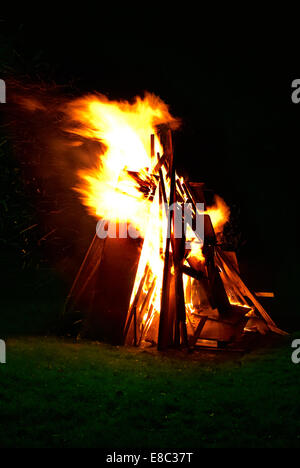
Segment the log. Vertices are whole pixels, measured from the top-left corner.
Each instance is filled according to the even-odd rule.
[[[164,266],[162,288],[161,304],[160,315],[159,327],[158,342],[158,350],[162,350],[167,348],[170,343],[169,342],[168,317],[169,301],[170,271],[169,273],[170,261],[170,235],[167,235],[165,250]],[[174,202],[175,180],[175,168],[173,151],[172,146],[171,131],[169,128],[168,133],[168,142],[169,146],[168,150],[170,161],[170,184],[169,205],[169,209]],[[171,234],[171,225],[174,213],[172,209],[169,219],[168,226],[168,233]]]

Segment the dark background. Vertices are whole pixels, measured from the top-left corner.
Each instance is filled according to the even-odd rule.
[[[50,102],[68,96],[76,96],[89,92],[98,91],[113,99],[131,99],[147,90],[160,96],[170,107],[171,113],[182,120],[181,127],[174,136],[174,144],[179,170],[195,181],[203,181],[225,199],[232,211],[232,224],[242,270],[246,281],[257,290],[273,290],[277,298],[268,306],[279,325],[289,330],[296,330],[300,323],[297,301],[299,248],[298,233],[298,167],[300,107],[291,102],[291,82],[300,76],[300,67],[294,55],[266,40],[258,44],[227,46],[222,41],[216,46],[202,39],[175,37],[165,41],[145,40],[141,37],[113,39],[93,27],[78,30],[77,26],[53,23],[41,25],[1,21],[0,76],[8,81],[7,104],[0,106],[4,119],[1,131],[3,138],[1,165],[1,245],[4,289],[27,279],[27,289],[34,290],[42,275],[41,270],[47,266],[59,272],[59,279],[52,284],[51,294],[56,295],[59,288],[66,291],[92,235],[87,228],[72,242],[61,226],[56,238],[41,239],[65,220],[42,215],[41,203],[48,202],[47,212],[54,211],[59,199],[65,199],[68,195],[30,169],[30,148],[38,147],[42,155],[42,144],[36,136],[36,127],[20,112],[18,121],[15,110],[11,109],[9,83],[21,83],[26,93],[38,94],[43,87],[43,95],[48,93]],[[94,230],[94,221],[77,205],[76,220]],[[26,238],[21,231],[36,223],[38,227],[26,231]],[[65,260],[61,262],[54,253],[58,251]],[[62,252],[60,240],[68,247]],[[77,259],[70,266],[71,257]],[[46,290],[42,288],[41,301]],[[28,156],[23,158],[24,147]]]

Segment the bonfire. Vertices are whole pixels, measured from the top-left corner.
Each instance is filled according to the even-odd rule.
[[[72,101],[65,110],[70,120],[68,130],[74,138],[95,140],[102,144],[96,167],[79,171],[79,184],[74,188],[88,211],[95,219],[96,233],[75,279],[66,302],[65,313],[69,316],[79,311],[82,317],[81,334],[96,339],[105,339],[115,343],[139,346],[154,345],[160,350],[172,347],[193,347],[197,346],[224,347],[238,341],[246,332],[275,333],[283,334],[257,299],[259,295],[272,296],[272,293],[253,293],[241,279],[236,254],[223,248],[222,241],[223,228],[230,218],[230,209],[221,197],[215,194],[213,206],[207,203],[207,191],[204,183],[185,180],[177,171],[172,144],[172,134],[181,123],[170,114],[167,104],[153,94],[146,94],[144,98],[136,98],[133,103],[110,101],[104,96],[94,95]]]

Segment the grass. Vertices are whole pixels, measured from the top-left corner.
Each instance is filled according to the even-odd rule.
[[[233,353],[229,356],[222,354],[205,354],[201,357],[166,355],[96,343],[76,342],[50,337],[16,337],[7,340],[7,365],[0,365],[0,447],[47,447],[161,448],[171,448],[182,449],[208,447],[300,447],[300,436],[299,367],[291,362],[290,336],[279,346],[257,350],[244,356]]]
[[[291,362],[291,339],[300,337],[300,332],[264,347],[243,355],[237,353],[165,354],[83,341],[53,337],[59,332],[58,319],[66,294],[66,287],[54,272],[45,270],[32,271],[7,269],[2,281],[0,338],[7,339],[7,364],[0,366],[0,447],[66,448],[79,447],[126,449],[130,448],[190,450],[219,447],[300,447],[299,366]]]

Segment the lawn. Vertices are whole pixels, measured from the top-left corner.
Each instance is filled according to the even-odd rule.
[[[165,449],[170,448],[183,450],[207,447],[300,447],[300,424],[299,377],[300,367],[291,362],[291,335],[278,344],[258,349],[243,355],[238,353],[164,354],[96,343],[51,337],[27,337],[11,337],[7,341],[7,363],[0,365],[0,447],[84,447]]]

